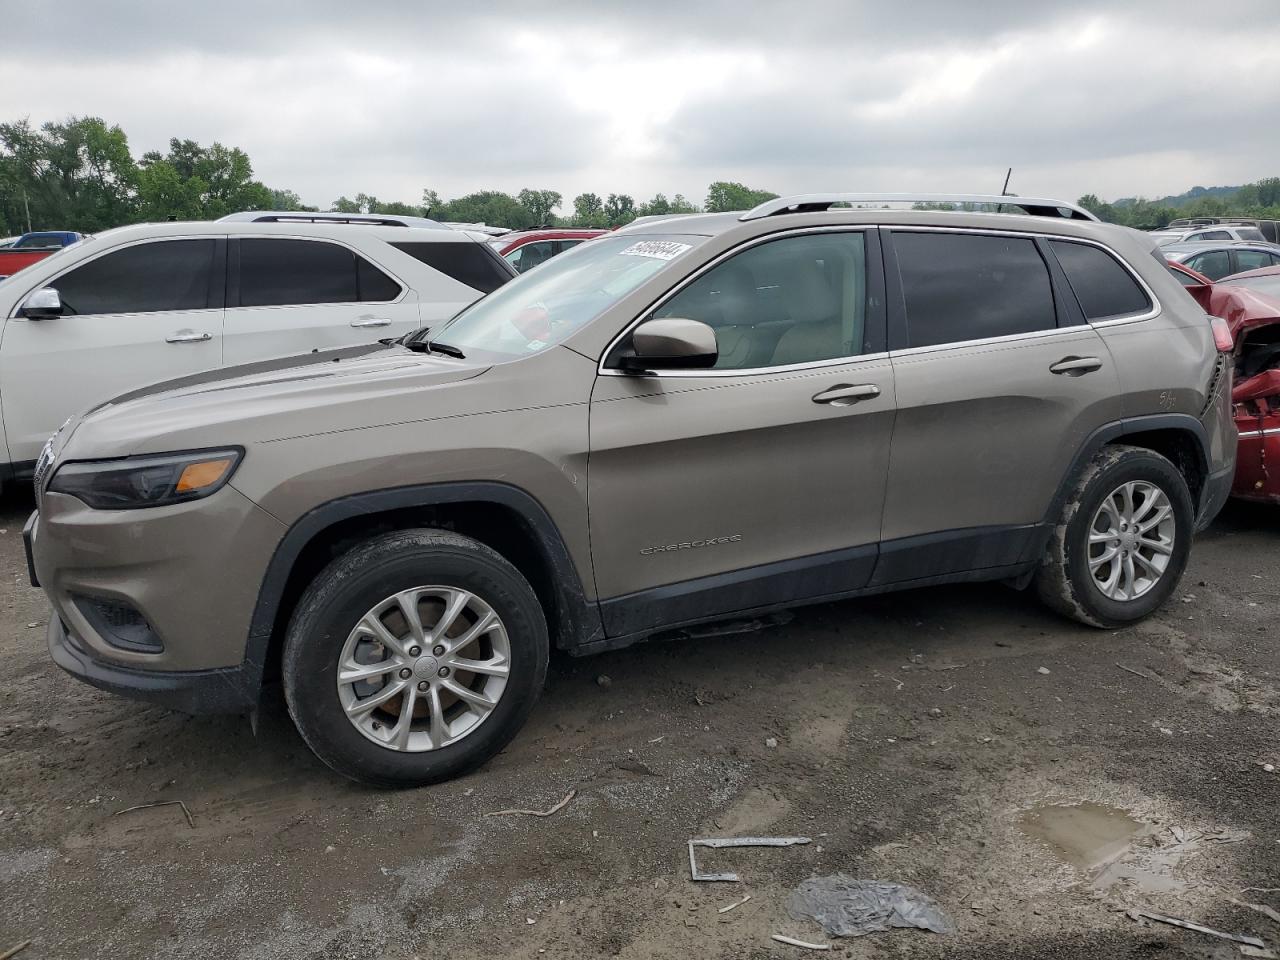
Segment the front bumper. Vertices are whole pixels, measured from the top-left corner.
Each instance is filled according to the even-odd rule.
[[[55,612],[51,611],[47,635],[51,657],[58,666],[81,681],[110,692],[192,714],[243,713],[256,708],[261,682],[261,667],[247,662],[235,667],[195,671],[167,672],[142,670],[100,661],[85,652]]]

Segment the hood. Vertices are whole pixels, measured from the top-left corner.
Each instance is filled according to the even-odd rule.
[[[75,459],[103,458],[223,445],[240,445],[417,418],[426,404],[444,408],[434,393],[437,388],[478,377],[490,368],[486,363],[415,352],[399,345],[370,344],[242,365],[163,382],[124,394],[95,408],[67,426],[61,441]],[[475,396],[470,394],[464,403],[475,405]]]

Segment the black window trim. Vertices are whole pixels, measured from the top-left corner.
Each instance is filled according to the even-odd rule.
[[[1082,326],[1101,327],[1147,321],[1163,312],[1160,302],[1149,285],[1126,260],[1105,244],[1091,239],[1062,234],[969,227],[946,227],[900,224],[878,228],[885,237],[881,245],[884,258],[884,275],[890,279],[888,288],[889,354],[897,357],[1009,342],[1059,336],[1079,332]],[[895,232],[933,232],[989,235],[1030,239],[1037,242],[1038,248],[1051,240],[1062,240],[1087,244],[1097,247],[1115,258],[1137,282],[1152,304],[1151,309],[1142,314],[1065,325],[1059,315],[1058,326],[1049,329],[915,347],[908,345],[905,317],[905,306],[892,238]],[[1054,290],[1055,308],[1061,310],[1064,305],[1069,313],[1080,309],[1069,287],[1064,291],[1059,288],[1059,278],[1066,285],[1065,277],[1055,258],[1045,257]]]
[[[399,275],[363,250],[341,240],[328,237],[270,233],[238,233],[229,235],[227,254],[226,310],[253,310],[293,309],[298,307],[353,306],[360,304],[392,305],[402,303],[406,298],[411,287]],[[389,300],[368,301],[364,300],[296,304],[240,305],[240,241],[245,239],[298,240],[331,244],[344,248],[357,257],[365,259],[399,286],[400,291],[397,297]]]
[[[648,319],[669,300],[702,276],[738,254],[764,243],[796,236],[832,233],[864,233],[868,298],[864,335],[871,334],[882,347],[885,341],[885,288],[880,236],[874,224],[849,224],[798,228],[764,234],[750,238],[720,253],[670,287],[646,307],[612,339],[601,354],[597,369],[598,375],[636,377],[635,373],[624,370],[609,361],[616,347],[624,342],[633,330]],[[650,371],[642,375],[647,379],[664,378],[730,378],[768,375],[808,369],[847,365],[867,361],[879,361],[888,358],[888,352],[882,349],[857,355],[789,364],[737,369],[719,369],[709,368]]]
[[[208,307],[165,311],[135,311],[111,314],[85,314],[76,316],[148,316],[160,313],[198,313],[224,310],[228,297],[225,266],[228,260],[227,247],[227,234],[180,234],[138,238],[104,249],[94,248],[92,254],[75,261],[42,281],[38,281],[17,298],[7,319],[12,320],[26,319],[19,315],[24,303],[34,292],[47,287],[56,287],[57,281],[68,274],[102,257],[144,244],[183,240],[214,240],[215,247],[211,278],[210,300],[217,301],[217,294],[221,292],[222,303],[211,303]]]

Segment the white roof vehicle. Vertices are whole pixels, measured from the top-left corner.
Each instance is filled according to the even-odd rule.
[[[66,418],[140,386],[252,362],[367,343],[441,323],[516,274],[480,237],[423,220],[424,226],[405,225],[410,218],[345,218],[335,223],[324,215],[256,213],[216,221],[143,224],[110,230],[63,249],[0,282],[0,482],[29,475],[43,443]]]

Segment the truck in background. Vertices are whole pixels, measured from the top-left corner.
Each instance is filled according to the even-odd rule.
[[[48,256],[58,250],[80,241],[85,235],[76,232],[68,231],[37,231],[22,235],[10,245],[0,249],[0,280]]]

